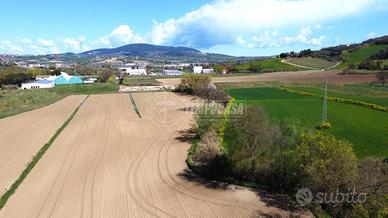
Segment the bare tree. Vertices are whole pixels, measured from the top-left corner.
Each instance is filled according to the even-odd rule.
[[[360,189],[373,195],[381,195],[388,192],[388,164],[383,162],[382,160],[376,159],[366,159],[359,162],[359,182],[358,184]]]
[[[377,79],[379,83],[380,83],[384,86],[388,79],[388,72],[381,71],[377,73],[376,76]]]
[[[222,152],[221,151],[219,141],[216,134],[214,130],[208,130],[202,138],[201,136],[201,140],[198,144],[197,152],[194,156],[193,158],[195,162],[199,163],[201,165],[206,165],[218,155]]]
[[[251,176],[254,178],[256,173],[256,169],[258,160],[270,151],[271,151],[272,147],[273,130],[270,124],[267,116],[263,108],[259,106],[251,105],[247,107],[245,116],[236,119],[233,124],[239,132],[236,136],[234,143],[241,147],[241,151],[250,161]]]
[[[223,102],[227,102],[229,100],[229,96],[221,89],[217,89],[217,88],[210,86],[206,86],[208,87],[202,87],[194,90],[194,94],[195,94],[205,99],[206,101],[206,102],[210,103],[213,101]]]

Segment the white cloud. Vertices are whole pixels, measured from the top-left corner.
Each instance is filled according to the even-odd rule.
[[[377,36],[375,32],[370,32],[367,36],[368,39],[375,38]]]
[[[246,45],[247,43],[246,42],[240,34],[236,39],[236,43],[242,45]]]
[[[323,44],[323,41],[327,38],[324,36],[320,36],[313,38],[312,36],[313,32],[311,27],[310,26],[306,26],[306,27],[301,28],[299,32],[296,36],[288,36],[284,37],[285,42],[288,44],[298,43],[306,45],[319,46]]]
[[[314,27],[307,26],[302,28],[294,35],[288,35],[284,36],[277,31],[272,31],[266,30],[257,35],[255,35],[248,40],[244,39],[240,34],[235,40],[235,44],[243,46],[249,48],[274,48],[274,47],[278,48],[282,46],[294,45],[298,44],[308,46],[322,46],[326,38],[325,36],[314,36],[314,32],[313,29],[317,29],[314,25]]]
[[[267,30],[264,31],[264,32],[259,35],[253,36],[252,40],[256,45],[253,47],[278,47],[279,45],[279,43],[276,37],[279,33],[276,31],[271,32]]]
[[[82,35],[77,39],[81,42],[82,42],[86,41],[86,37]]]
[[[133,31],[132,30],[128,25],[120,25],[120,26],[113,30],[110,37],[112,41],[113,40],[117,40],[119,43],[123,43],[126,44],[130,43],[134,35]]]
[[[77,39],[67,38],[65,38],[63,42],[64,46],[67,48],[71,49],[73,51],[80,51],[81,47],[81,41]]]
[[[239,35],[250,34],[270,28],[276,28],[293,25],[308,25],[312,24],[340,18],[348,15],[357,13],[372,5],[373,1],[369,0],[327,0],[323,1],[319,0],[218,0],[212,3],[204,5],[197,10],[192,11],[177,19],[168,19],[167,21],[159,23],[154,20],[154,26],[150,36],[152,42],[158,44],[168,44],[191,45],[204,48],[219,44],[234,42]],[[319,29],[319,26],[314,27]]]
[[[38,42],[42,45],[47,47],[51,47],[55,46],[55,45],[54,41],[50,40],[42,39],[38,39]]]
[[[24,51],[22,47],[17,44],[14,43],[8,40],[4,40],[6,41],[0,41],[0,49],[1,53],[12,54],[20,54],[24,53]]]

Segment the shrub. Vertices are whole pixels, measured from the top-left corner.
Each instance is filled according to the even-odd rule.
[[[203,136],[197,146],[195,154],[193,156],[193,160],[196,164],[201,165],[206,165],[210,163],[216,156],[220,155],[221,151],[220,147],[219,140],[214,130],[210,130]]]
[[[319,124],[320,125],[316,128],[321,129],[328,129],[332,128],[331,124],[328,122],[321,122],[323,123]]]
[[[204,110],[208,108],[204,106],[205,107],[204,109],[200,108],[197,111],[195,117],[195,122],[194,127],[196,131],[196,135],[197,139],[202,138],[208,131],[215,130],[217,134],[218,129],[219,130],[222,124],[223,120],[223,118],[219,116],[215,116],[211,114],[209,114],[207,110]]]

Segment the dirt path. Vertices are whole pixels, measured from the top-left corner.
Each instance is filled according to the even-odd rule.
[[[102,95],[92,96],[84,103],[72,121],[62,133],[0,212],[0,217],[244,217],[279,214],[283,216],[290,216],[290,211],[278,208],[287,204],[276,207],[268,206],[267,204],[275,205],[273,196],[238,188],[212,186],[193,177],[187,170],[185,160],[189,144],[182,135],[190,126],[193,114],[182,109],[191,106],[192,98],[166,92],[159,93],[144,93],[132,94],[142,118],[133,111],[128,94]]]
[[[309,70],[307,71],[283,72],[265,73],[246,76],[217,77],[212,77],[212,83],[223,83],[246,82],[262,82],[269,81],[292,82],[296,82],[300,83],[307,82],[322,82],[327,79],[328,79],[330,83],[343,84],[363,83],[376,81],[375,75],[371,74],[367,74],[363,75],[359,74],[339,75],[339,71],[334,70],[332,71]],[[172,78],[168,79],[159,79],[157,80],[165,85],[179,85],[180,79],[178,78]]]
[[[68,118],[71,114],[86,96],[70,96],[54,104],[36,110],[5,118],[0,120],[0,195],[4,194],[4,193],[20,175],[32,158],[44,144],[46,144],[55,133]]]

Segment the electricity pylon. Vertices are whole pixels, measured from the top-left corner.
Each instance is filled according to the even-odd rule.
[[[322,123],[326,123],[327,121],[327,94],[328,84],[328,80],[325,80],[324,89],[323,105],[322,116]]]

